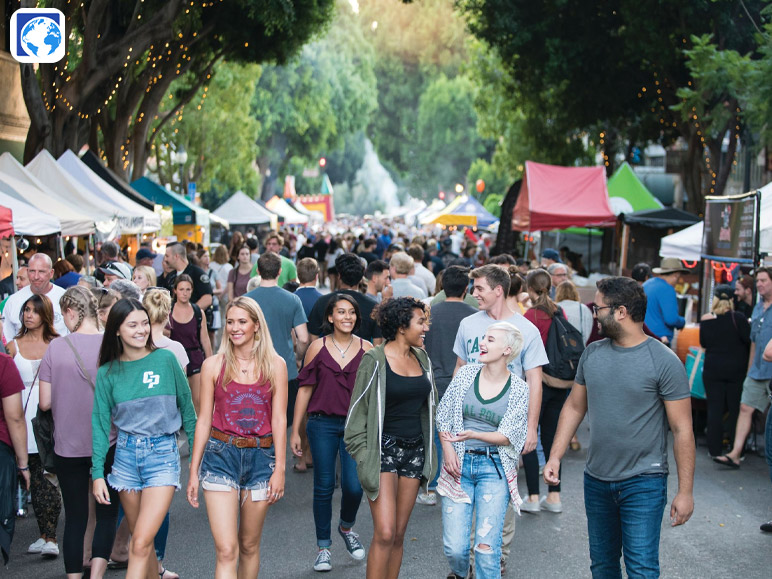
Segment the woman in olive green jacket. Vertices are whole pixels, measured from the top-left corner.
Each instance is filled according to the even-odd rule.
[[[355,461],[360,482],[369,502],[374,524],[374,534],[368,556],[367,579],[398,577],[402,559],[404,535],[421,484],[427,485],[434,475],[438,463],[434,446],[434,416],[437,399],[429,358],[423,349],[423,337],[428,328],[428,314],[426,305],[412,297],[390,299],[380,305],[375,314],[386,343],[365,353],[360,364],[345,428],[344,440],[349,453]]]

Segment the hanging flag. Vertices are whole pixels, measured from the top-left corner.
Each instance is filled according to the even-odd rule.
[[[294,200],[297,196],[295,188],[295,175],[288,175],[285,177],[284,190],[283,195],[285,199],[290,199]]]
[[[333,195],[334,191],[330,180],[328,175],[326,173],[323,178],[321,187],[321,191],[320,191],[322,195]]]

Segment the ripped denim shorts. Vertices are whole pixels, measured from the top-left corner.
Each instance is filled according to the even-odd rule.
[[[202,488],[206,491],[230,491],[231,489],[252,491],[252,501],[268,500],[268,484],[275,468],[275,451],[273,445],[269,448],[240,448],[219,440],[208,438],[199,473]]]
[[[180,489],[180,458],[175,434],[164,435],[155,437],[138,436],[119,431],[116,447],[115,457],[111,473],[107,475],[107,481],[111,487],[119,491],[139,491],[150,487],[171,486]]]

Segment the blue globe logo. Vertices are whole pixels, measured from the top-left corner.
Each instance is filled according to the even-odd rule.
[[[62,45],[62,34],[59,25],[50,18],[42,17],[37,17],[26,23],[22,29],[20,41],[25,50],[30,54],[38,58],[44,58],[55,52]]]

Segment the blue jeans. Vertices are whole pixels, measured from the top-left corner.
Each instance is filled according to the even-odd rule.
[[[463,460],[461,480],[461,488],[471,499],[471,503],[457,503],[446,497],[442,497],[443,535],[444,551],[452,571],[458,576],[467,577],[469,570],[470,548],[470,535],[474,514],[475,518],[474,548],[475,552],[475,578],[480,579],[497,579],[501,577],[501,546],[504,521],[510,497],[506,476],[497,453],[490,456],[466,453]],[[488,545],[489,549],[480,549],[478,545]]]
[[[592,575],[594,579],[622,579],[620,556],[624,555],[626,570],[629,578],[655,578],[660,576],[659,559],[659,542],[663,513],[667,500],[667,474],[643,474],[625,480],[612,482],[599,480],[585,473],[584,478],[584,494],[588,528]]]
[[[317,415],[315,414],[308,417],[306,430],[313,459],[314,469],[313,513],[316,530],[317,544],[319,548],[329,548],[331,543],[332,496],[334,492],[337,457],[340,453],[341,473],[341,487],[342,493],[339,525],[345,528],[353,527],[363,494],[356,470],[356,464],[347,451],[343,440],[345,417]]]
[[[167,512],[159,530],[156,534],[154,540],[154,546],[157,558],[162,561],[165,557],[165,551],[168,537],[170,521],[170,513]],[[120,526],[125,515],[122,506],[119,506],[118,515],[116,526],[116,530]]]
[[[439,432],[435,428],[434,437],[434,443],[437,455],[437,471],[433,479],[428,485],[428,490],[436,490],[437,485],[442,466],[442,447],[439,436]]]

